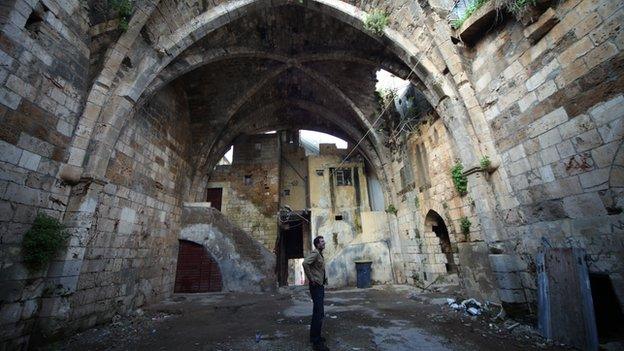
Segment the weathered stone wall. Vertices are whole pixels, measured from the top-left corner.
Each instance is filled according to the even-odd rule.
[[[406,134],[403,141],[397,146],[392,165],[398,202],[393,205],[397,208],[396,220],[401,239],[402,253],[392,258],[403,263],[404,271],[401,279],[409,283],[460,283],[473,296],[497,300],[493,278],[487,276],[489,264],[487,254],[482,252],[484,241],[474,209],[474,199],[468,195],[460,196],[453,183],[450,171],[458,160],[456,147],[443,121],[435,113],[424,116],[414,127],[415,132]],[[426,222],[429,211],[433,211],[441,216],[449,232],[449,237],[453,254],[453,263],[459,267],[459,277],[447,270],[448,259],[442,250],[440,240],[432,230],[431,223]],[[460,227],[460,221],[465,215],[471,222],[470,233],[464,234]],[[466,263],[460,258],[468,257]],[[408,172],[406,168],[411,168],[411,176]],[[482,283],[476,284],[476,279]]]
[[[430,208],[443,215],[453,240],[458,241],[457,216],[468,216],[473,224],[468,243],[456,243],[465,288],[489,292],[491,276],[497,277],[499,299],[510,305],[534,301],[533,257],[541,245],[585,247],[590,255],[590,271],[610,274],[622,302],[624,293],[622,244],[623,90],[622,1],[572,0],[553,2],[554,15],[560,22],[534,43],[525,38],[531,29],[510,18],[469,46],[451,41],[452,32],[445,18],[450,1],[380,1],[360,2],[263,0],[249,2],[137,1],[131,28],[108,47],[108,40],[90,44],[88,14],[77,0],[10,1],[0,4],[0,121],[0,196],[2,295],[0,310],[1,338],[13,345],[25,342],[35,316],[81,322],[84,327],[106,319],[112,313],[136,306],[170,292],[181,198],[204,195],[203,189],[188,189],[187,180],[196,165],[204,173],[210,163],[192,164],[184,154],[186,119],[183,98],[168,90],[142,109],[138,107],[157,90],[192,67],[242,56],[274,57],[280,64],[257,81],[245,95],[226,105],[226,112],[243,111],[227,122],[236,127],[221,133],[222,140],[206,140],[215,155],[241,133],[307,124],[327,130],[337,128],[356,141],[372,129],[360,146],[386,190],[386,202],[398,207],[398,223],[389,222],[391,261],[396,269],[404,259],[411,264],[394,272],[399,282],[413,271],[436,271],[443,262],[433,243],[411,253],[418,229],[425,243],[424,217]],[[440,154],[460,158],[466,168],[474,167],[485,153],[500,167],[488,178],[481,172],[469,175],[469,194],[457,201],[448,177],[449,159],[430,160],[432,187],[417,196],[399,186],[401,161],[392,161],[393,152],[384,146],[385,138],[369,125],[374,119],[372,94],[359,94],[371,85],[372,69],[379,66],[408,78],[422,91],[446,128],[448,142],[440,146]],[[232,23],[245,25],[245,16],[288,4],[287,24],[305,11],[315,11],[305,24],[328,23],[343,35],[331,35],[331,44],[321,56],[288,46],[277,56],[251,35],[248,48],[235,48],[227,41],[236,28],[224,27]],[[45,274],[29,276],[20,263],[20,240],[39,209],[64,220],[73,235],[68,249]],[[275,206],[263,232],[277,234],[275,215],[279,198],[279,181],[268,180],[253,192],[257,199],[241,201],[239,208]],[[382,36],[363,31],[364,9],[382,8],[390,14],[391,24]],[[185,56],[186,49],[203,42],[216,27],[225,39]],[[262,84],[287,71],[290,77],[263,91]],[[38,299],[47,282],[62,287],[45,298]],[[326,70],[309,61],[320,57],[336,70]],[[293,44],[288,30],[299,28],[282,26],[283,43]],[[307,31],[300,30],[296,42],[310,49],[306,36]],[[246,102],[255,96],[259,101],[274,101],[270,108]],[[331,79],[353,66],[352,74],[336,83]],[[235,85],[214,90],[240,92]],[[324,16],[338,21],[309,21]],[[263,239],[269,248],[276,237]],[[124,307],[106,309],[115,302]],[[435,208],[446,201],[448,209]],[[481,283],[483,271],[490,277]],[[406,65],[415,70],[408,76]]]
[[[217,166],[211,175],[209,184],[219,182],[230,186],[223,190],[227,197],[222,206],[222,211],[230,221],[250,235],[271,251],[275,248],[278,233],[277,216],[279,201],[280,152],[277,134],[249,136],[235,142],[233,161],[232,165]]]
[[[310,216],[311,228],[311,239],[320,235],[325,238],[326,246],[324,252],[326,262],[329,285],[335,287],[354,285],[355,281],[355,270],[353,260],[372,259],[376,270],[374,276],[375,283],[387,283],[393,276],[385,273],[391,271],[390,254],[387,241],[380,240],[362,240],[364,229],[362,219],[362,213],[370,210],[368,195],[368,189],[364,164],[355,159],[345,162],[341,161],[348,151],[337,149],[334,144],[329,145],[321,144],[319,156],[308,156],[308,169],[309,189],[311,212]],[[338,168],[351,170],[351,180],[350,185],[337,185],[335,172]]]
[[[418,124],[418,131],[409,135],[396,153],[392,164],[396,174],[395,183],[398,190],[397,219],[405,250],[403,260],[406,266],[406,276],[411,283],[415,279],[430,282],[438,276],[446,273],[446,259],[441,253],[437,238],[425,237],[432,228],[426,228],[425,217],[430,210],[434,210],[442,216],[449,230],[449,236],[453,244],[465,240],[457,224],[462,215],[470,213],[468,208],[462,208],[463,202],[454,187],[448,172],[455,162],[456,153],[443,122],[438,118],[431,116]],[[411,168],[412,182],[401,181],[401,168]],[[426,151],[427,160],[421,163],[417,162],[421,149]],[[426,174],[427,180],[423,179],[419,174]]]
[[[305,210],[308,206],[309,199],[308,192],[308,173],[307,158],[305,154],[305,150],[298,145],[298,132],[293,135],[289,133],[285,135],[296,138],[292,144],[287,142],[282,143],[281,154],[280,197],[280,206],[286,206],[295,211],[300,211]]]
[[[52,1],[3,1],[0,6],[0,253],[0,343],[12,348],[26,343],[40,306],[39,299],[45,287],[45,272],[29,273],[22,264],[21,245],[23,235],[29,229],[38,211],[61,219],[68,202],[70,187],[58,178],[59,166],[68,159],[67,150],[88,89],[87,81],[89,50],[87,14],[81,7],[79,1]]]
[[[591,257],[590,272],[608,273],[624,302],[624,254],[622,236],[622,192],[620,186],[622,175],[617,172],[623,161],[614,157],[621,146],[624,133],[624,100],[622,93],[624,86],[624,36],[621,25],[624,14],[621,1],[590,1],[568,0],[554,7],[554,16],[560,21],[546,35],[534,44],[525,38],[525,27],[513,20],[483,36],[475,46],[464,50],[468,76],[474,85],[478,102],[483,108],[502,162],[492,181],[496,196],[497,212],[503,226],[499,241],[494,246],[505,251],[491,256],[492,266],[498,279],[501,299],[505,302],[519,303],[535,300],[535,253],[546,242],[555,247],[583,247]]]
[[[122,131],[106,174],[110,182],[104,186],[95,211],[96,221],[90,231],[76,289],[70,300],[71,312],[70,319],[84,328],[106,320],[119,313],[124,313],[150,302],[159,300],[173,292],[180,226],[181,205],[190,183],[189,159],[190,155],[189,117],[186,108],[186,97],[173,89],[169,88],[160,92],[138,112],[130,124]]]

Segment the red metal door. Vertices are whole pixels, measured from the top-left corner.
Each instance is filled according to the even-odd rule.
[[[208,188],[207,191],[207,202],[210,202],[212,207],[220,211],[221,211],[222,201],[222,193],[223,189],[221,188]]]
[[[207,252],[203,246],[192,242],[181,240],[180,242],[175,284],[174,288],[174,292],[179,293],[192,293],[221,291],[222,287],[222,281],[220,271],[218,265]]]

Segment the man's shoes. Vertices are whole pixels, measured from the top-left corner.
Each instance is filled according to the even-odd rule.
[[[321,343],[317,343],[313,344],[313,350],[316,351],[329,351],[329,348],[323,343],[325,342],[319,342]]]

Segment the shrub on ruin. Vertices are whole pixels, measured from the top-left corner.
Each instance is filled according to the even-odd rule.
[[[467,194],[467,177],[463,173],[464,166],[458,161],[451,169],[451,174],[454,185],[456,189],[461,196]]]
[[[483,169],[489,169],[491,165],[491,161],[487,155],[485,156],[483,156],[480,160],[480,167]]]
[[[504,8],[512,14],[517,18],[522,17],[528,10],[530,6],[537,6],[538,0],[497,0],[497,7]]]
[[[465,216],[464,216],[460,218],[460,227],[463,234],[468,235],[470,232],[471,225],[471,221]]]
[[[389,23],[389,17],[387,13],[379,9],[375,9],[366,15],[364,23],[364,28],[373,33],[378,35],[382,35],[384,29]]]
[[[128,28],[129,22],[131,18],[134,8],[132,0],[111,0],[110,5],[112,9],[116,11],[119,19],[119,29],[125,32]]]
[[[54,218],[39,212],[32,226],[25,235],[22,244],[22,252],[25,265],[31,271],[35,272],[40,270],[53,259],[60,249],[66,245],[69,234],[64,225]]]
[[[392,204],[388,205],[388,206],[386,210],[387,213],[390,213],[395,215],[399,212],[398,211],[394,205]]]

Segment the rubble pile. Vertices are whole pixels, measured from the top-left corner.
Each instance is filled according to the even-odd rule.
[[[456,311],[462,311],[472,316],[478,316],[482,314],[484,310],[484,307],[487,308],[487,303],[485,307],[481,303],[473,298],[463,300],[458,303],[458,300],[451,298],[447,298],[447,303],[449,307]]]

